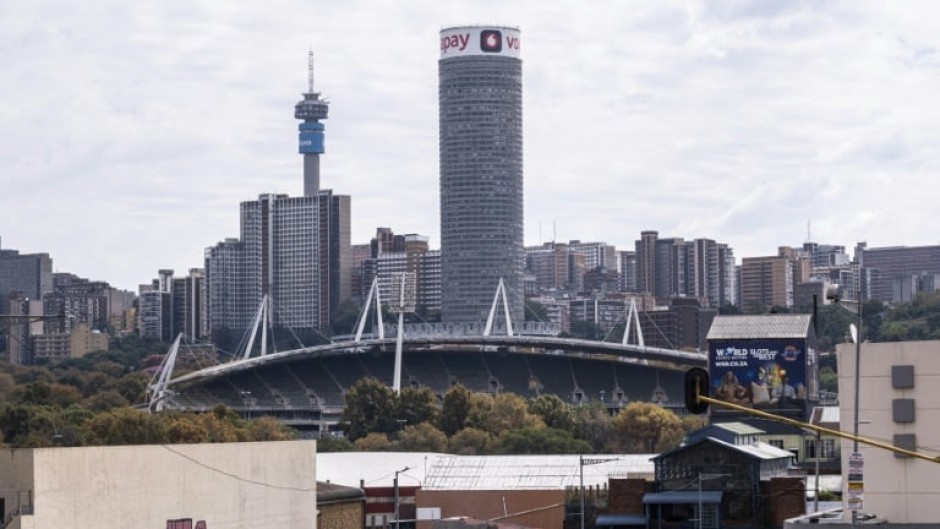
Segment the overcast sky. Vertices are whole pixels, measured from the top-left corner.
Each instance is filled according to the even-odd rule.
[[[167,266],[180,272],[202,265],[203,249],[238,233],[238,203],[268,191],[302,195],[302,169],[292,108],[306,87],[308,47],[316,53],[316,88],[331,101],[321,185],[352,196],[352,242],[367,243],[377,226],[430,236],[432,247],[439,247],[437,91],[438,32],[443,27],[471,23],[513,24],[522,30],[525,137],[525,241],[601,240],[631,250],[641,230],[656,229],[663,236],[717,239],[734,247],[737,257],[775,254],[777,246],[805,242],[809,222],[813,240],[852,246],[861,239],[873,246],[940,244],[940,103],[938,2],[698,1],[363,1],[168,1],[164,2],[11,0],[0,3],[0,233],[3,247],[51,254],[56,269],[134,289]]]

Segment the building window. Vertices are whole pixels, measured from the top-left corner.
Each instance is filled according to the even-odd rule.
[[[782,449],[784,448],[784,444],[783,440],[778,440],[774,439],[772,440],[768,440],[768,444],[777,448]]]

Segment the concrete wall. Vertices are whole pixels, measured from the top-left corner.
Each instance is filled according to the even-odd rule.
[[[863,343],[861,351],[859,426],[859,435],[892,441],[896,434],[916,434],[916,444],[923,446],[936,446],[940,431],[940,341],[890,343]],[[940,465],[919,459],[896,457],[893,452],[861,444],[860,449],[864,458],[864,500],[863,511],[875,514],[893,523],[917,523],[936,522],[940,495]],[[838,347],[839,382],[841,429],[850,433],[853,429],[854,407],[855,345],[843,344]],[[914,399],[915,418],[914,422],[895,422],[892,410],[893,399]],[[892,388],[892,366],[914,366],[914,383],[911,389]],[[853,442],[843,440],[841,448],[843,473],[847,471]],[[843,480],[843,494],[845,498],[847,483]],[[935,452],[924,452],[935,457]]]
[[[20,519],[23,525],[43,529],[67,527],[94,527],[102,529],[165,528],[169,520],[192,519],[194,528],[200,520],[209,529],[215,527],[240,528],[316,527],[316,502],[315,441],[290,441],[286,442],[60,448],[25,450],[3,450],[0,454],[0,480],[6,481],[6,467],[13,467],[15,483],[1,488],[32,489],[34,515]]]
[[[565,490],[458,491],[428,490],[420,489],[417,493],[417,505],[419,509],[435,507],[441,508],[441,518],[466,517],[482,520],[493,520],[501,524],[512,524],[545,529],[562,529],[564,518]],[[418,529],[427,529],[431,527],[430,521],[418,521]],[[518,513],[527,513],[512,516]]]

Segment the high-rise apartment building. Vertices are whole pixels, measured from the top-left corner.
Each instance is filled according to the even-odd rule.
[[[747,312],[760,312],[774,306],[783,307],[789,307],[793,305],[793,270],[791,259],[784,255],[761,257],[743,257],[740,269],[740,277],[741,307]]]
[[[705,306],[717,308],[723,304],[734,304],[736,300],[735,292],[734,253],[728,245],[709,239],[698,239],[687,241],[681,238],[659,238],[657,231],[644,231],[636,242],[634,255],[630,257],[635,264],[635,291],[653,294],[664,303],[674,297],[688,297],[696,299]]]
[[[138,329],[141,336],[172,342],[180,333],[187,343],[197,343],[209,338],[207,290],[204,269],[192,268],[187,276],[174,277],[174,271],[169,269],[159,269],[158,277],[149,284],[140,285],[138,316],[139,320]]]
[[[620,281],[620,290],[626,292],[637,292],[637,256],[635,251],[617,251],[618,261],[618,270]]]
[[[395,304],[399,294],[393,288],[396,283],[396,277],[404,273],[415,274],[416,311],[424,317],[434,317],[439,313],[441,306],[441,255],[439,250],[429,250],[429,237],[416,234],[395,235],[390,228],[378,228],[376,235],[369,245],[356,245],[370,249],[371,255],[360,259],[361,299],[367,297],[373,278],[378,277],[380,295],[384,304]]]
[[[512,319],[523,320],[524,247],[523,243],[522,66],[520,55],[520,32],[516,27],[450,27],[440,32],[439,89],[439,124],[442,278],[442,322],[479,322],[485,319],[500,279],[505,281]]]

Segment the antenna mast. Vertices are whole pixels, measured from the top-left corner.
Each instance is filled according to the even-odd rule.
[[[314,54],[311,48],[308,52],[308,93],[314,93]]]

